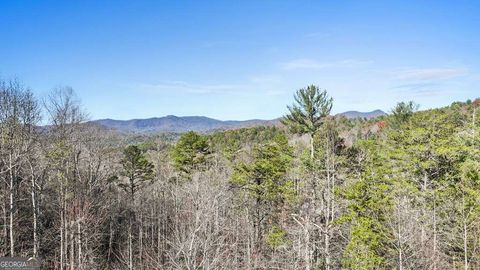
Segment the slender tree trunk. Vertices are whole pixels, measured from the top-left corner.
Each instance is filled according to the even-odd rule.
[[[63,177],[62,177],[60,185],[60,198],[61,202],[60,217],[60,223],[61,221],[60,228],[60,269],[63,270],[65,265],[66,253],[67,251],[65,243],[66,243],[66,212],[65,214],[66,208],[66,197],[65,192],[64,181]]]
[[[138,245],[139,247],[139,269],[142,270],[143,268],[143,217],[141,213],[140,215],[139,233],[138,239],[139,239]]]
[[[251,238],[250,226],[249,215],[249,210],[247,206],[246,212],[246,216],[247,232],[247,251],[246,249],[247,257],[247,269],[251,269],[251,245],[252,247],[251,241],[252,243]]]
[[[325,268],[326,270],[330,270],[331,261],[330,248],[330,239],[328,231],[325,234]]]
[[[430,260],[430,250],[428,246],[427,248],[426,226],[428,219],[427,205],[427,201],[428,195],[427,196],[428,183],[428,179],[427,172],[424,172],[423,175],[422,191],[421,193],[422,199],[421,203],[422,205],[421,209],[420,226],[420,244],[422,260],[424,264],[425,267],[431,267],[429,266]]]
[[[329,225],[333,224],[335,217],[336,197],[335,198],[336,178],[336,166],[335,155],[334,158],[332,162],[332,175],[331,198],[331,206],[330,219],[330,223]],[[330,253],[328,254],[329,258],[329,268],[330,270],[331,263],[331,259],[332,257]],[[329,246],[330,244],[330,228],[328,228],[329,238]]]
[[[161,219],[159,218],[164,216],[161,214],[159,215],[158,215],[156,220],[157,226],[157,258],[161,260],[163,264],[162,256],[161,256],[163,248],[162,245],[162,238],[161,240],[162,232],[162,225],[160,220]],[[160,210],[161,213],[164,211]],[[163,209],[163,205],[161,208]]]
[[[36,258],[37,256],[38,248],[37,227],[37,219],[36,190],[36,181],[33,167],[30,164],[31,172],[31,195],[32,203],[33,223],[33,257]]]
[[[13,257],[15,256],[14,249],[14,231],[13,227],[14,211],[14,177],[13,166],[12,155],[10,152],[9,159],[9,164],[10,168],[9,171],[10,177],[9,198],[9,229],[10,249],[10,256]]]
[[[436,212],[436,203],[435,192],[433,195],[434,199],[433,197],[433,269],[436,270],[437,268],[437,231]]]
[[[403,258],[402,241],[402,235],[400,223],[400,215],[398,215],[397,225],[398,243],[398,250],[399,248],[398,258],[399,270],[403,270]],[[398,210],[397,211],[398,213]]]
[[[327,132],[326,145],[326,162],[325,166],[327,174],[326,199],[325,225],[324,230],[325,262],[325,269],[330,270],[331,259],[330,254],[330,221],[332,214],[332,202],[333,204],[332,196],[333,192],[332,188],[333,188],[331,177],[331,163],[330,156],[331,152],[329,131]]]
[[[74,226],[74,222],[73,219],[69,225],[69,234],[70,240],[69,238],[70,244],[70,269],[73,270],[75,269],[75,235],[74,237],[75,231]]]
[[[132,218],[130,217],[128,232],[128,239],[129,255],[129,259],[128,264],[129,270],[133,270],[133,252],[132,235]]]
[[[150,229],[150,248],[153,252],[155,249],[155,240],[156,224],[155,220],[153,218],[158,212],[158,208],[156,204],[154,204],[154,205],[151,209]],[[159,197],[157,196],[156,196],[154,197]]]
[[[464,241],[464,269],[467,270],[468,270],[468,251],[467,236],[467,226],[465,220],[463,225],[464,235],[463,234]]]
[[[133,244],[133,223],[135,219],[136,221],[136,215],[135,192],[135,177],[133,173],[132,173],[129,178],[130,185],[131,205],[132,209],[130,210],[132,211],[129,215],[129,226],[128,231],[129,237],[128,235],[129,247],[129,270],[133,270],[134,265],[133,250],[134,249]]]
[[[325,217],[324,236],[324,243],[325,263],[325,268],[326,270],[330,270],[331,259],[330,254],[330,234],[329,230],[330,224],[330,197],[329,199],[330,193],[330,188],[331,187],[327,186],[327,198],[326,213]],[[327,178],[327,182],[330,182],[329,177],[330,179],[329,175]]]
[[[468,270],[468,238],[467,223],[467,218],[465,214],[465,194],[463,190],[462,191],[462,211],[463,231],[463,240],[464,260],[464,269],[467,270]]]
[[[4,243],[7,243],[8,241],[8,227],[7,225],[8,221],[7,206],[8,202],[7,201],[5,198],[5,193],[1,193],[3,194],[2,199],[3,208],[2,206],[3,216],[3,233]],[[2,256],[6,256],[7,254],[8,247],[6,245],[2,245]],[[5,190],[4,188],[5,192],[7,190],[6,186],[7,186],[5,183]]]
[[[310,157],[313,162],[314,156],[314,134],[312,134],[314,133],[310,134]]]
[[[77,223],[77,247],[78,263],[77,261],[78,268],[82,269],[82,255],[83,257],[82,250],[82,242],[81,225],[81,220],[78,220]]]
[[[60,216],[61,216],[60,233],[60,269],[63,270],[64,262],[64,219],[63,206],[63,202],[62,203],[61,211]],[[63,201],[63,198],[62,200]]]
[[[307,221],[304,228],[304,235],[305,247],[304,254],[305,266],[305,270],[309,270],[311,269],[310,248],[310,240],[309,221],[307,216]]]
[[[420,237],[421,247],[423,252],[421,253],[425,254],[426,242],[426,231],[425,227],[427,212],[427,189],[428,179],[427,174],[425,171],[423,177],[422,190],[423,196],[421,214],[421,233]]]
[[[112,219],[110,216],[109,229],[109,246],[108,251],[107,264],[110,265],[111,257],[112,253],[113,235],[113,224]]]

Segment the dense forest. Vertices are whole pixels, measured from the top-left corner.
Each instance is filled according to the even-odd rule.
[[[139,135],[121,133],[92,124],[72,89],[68,87],[55,88],[46,98],[37,99],[29,88],[17,80],[1,80],[0,85],[0,147],[1,209],[0,256],[31,256],[39,258],[43,269],[323,269],[480,269],[480,178],[479,99],[455,103],[443,108],[422,110],[413,102],[398,103],[387,115],[372,119],[350,119],[330,115],[334,102],[325,91],[313,85],[298,90],[290,106],[286,106],[281,125],[226,130],[205,134],[196,133]]]

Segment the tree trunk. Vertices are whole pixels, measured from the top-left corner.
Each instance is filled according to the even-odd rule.
[[[70,254],[70,269],[73,270],[75,269],[75,238],[74,236],[75,232],[74,225],[74,221],[73,221],[69,224],[69,228]]]
[[[400,216],[401,215],[397,214],[397,219],[398,217],[397,224],[398,244],[399,254],[398,252],[398,257],[399,263],[398,261],[399,266],[399,270],[403,270],[403,259],[402,242],[402,235],[400,223]],[[398,213],[398,210],[397,211]]]
[[[437,268],[437,234],[436,209],[436,205],[435,192],[433,195],[434,199],[433,197],[433,269],[436,270]]]
[[[143,268],[143,217],[141,213],[140,215],[139,233],[138,239],[139,239],[138,245],[139,251],[139,269],[142,270]]]
[[[82,240],[81,235],[82,237],[81,230],[81,222],[79,219],[77,222],[77,246],[78,260],[77,264],[79,269],[82,269]]]
[[[156,220],[157,226],[157,258],[161,260],[163,264],[162,256],[161,256],[163,248],[161,236],[162,236],[162,230],[163,226],[160,220],[160,216],[164,216],[161,214],[159,216],[158,215]],[[160,210],[161,213],[163,212],[163,210]],[[163,205],[161,208],[163,209]]]
[[[36,190],[36,181],[33,168],[30,164],[31,174],[31,195],[32,203],[33,223],[33,257],[36,258],[37,256],[38,249],[37,228],[37,219]]]
[[[111,257],[112,253],[113,235],[113,224],[112,219],[110,216],[109,229],[109,246],[108,250],[107,265],[110,265]]]
[[[326,199],[325,219],[324,234],[324,244],[325,266],[325,270],[330,270],[331,259],[330,254],[330,220],[332,216],[332,212],[333,200],[332,196],[333,192],[333,186],[331,174],[331,160],[330,153],[331,155],[330,138],[329,134],[327,131],[326,146],[326,162],[325,166],[327,174]]]
[[[60,269],[63,270],[64,262],[64,219],[63,206],[63,202],[62,203],[61,210],[60,217],[61,215],[60,233]],[[63,199],[61,200],[63,201]]]
[[[465,214],[465,194],[463,190],[462,191],[462,211],[463,231],[463,241],[464,261],[464,269],[467,270],[468,270],[468,241],[467,236],[468,238],[467,225],[467,218]]]
[[[313,162],[314,156],[314,134],[312,134],[314,133],[310,134],[310,157]]]
[[[2,209],[3,215],[3,225],[4,223],[3,229],[3,233],[4,243],[7,243],[8,241],[8,226],[6,225],[8,222],[7,205],[8,203],[6,199],[5,201],[5,193],[3,193],[2,200],[3,205]],[[2,256],[6,256],[7,255],[7,251],[8,249],[6,245],[2,245]],[[7,190],[6,186],[7,186],[5,183],[5,190],[4,188],[5,192]]]
[[[12,159],[12,155],[10,152],[9,159],[9,164],[10,168],[9,171],[10,177],[9,198],[9,230],[10,250],[10,256],[13,257],[15,256],[14,249],[14,235],[13,222],[14,216],[13,218],[14,212],[14,176]]]
[[[304,235],[305,247],[304,254],[305,266],[305,270],[310,270],[311,268],[310,262],[311,264],[310,255],[310,237],[309,226],[309,222],[307,219],[307,221],[304,228]],[[308,217],[307,218],[308,220]]]
[[[60,217],[60,268],[62,270],[64,269],[65,261],[66,248],[65,244],[66,226],[65,227],[66,221],[65,210],[66,206],[65,195],[65,191],[63,178],[61,179],[60,188],[60,198],[61,202]]]
[[[128,266],[129,270],[133,270],[133,259],[132,234],[132,221],[130,216],[130,218],[128,232],[128,238],[129,256]]]
[[[247,245],[246,249],[247,261],[247,269],[251,269],[251,245],[252,247],[251,240],[251,235],[252,235],[250,231],[249,210],[247,206],[246,211],[246,215],[247,233]]]

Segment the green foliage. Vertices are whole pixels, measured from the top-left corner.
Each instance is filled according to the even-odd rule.
[[[253,151],[253,162],[249,163],[240,163],[235,166],[231,182],[237,187],[247,192],[249,196],[259,200],[266,201],[277,204],[292,200],[294,195],[293,182],[287,178],[287,173],[292,161],[292,148],[288,145],[288,141],[285,135],[278,135],[273,142],[268,143],[256,146]]]
[[[284,131],[274,126],[257,126],[259,127],[243,128],[239,129],[216,132],[208,136],[215,150],[223,154],[228,160],[233,161],[237,158],[242,151],[243,148],[253,144],[262,144],[272,140],[278,135],[284,133]]]
[[[295,102],[292,106],[288,106],[289,114],[282,119],[282,123],[289,127],[291,132],[301,134],[309,133],[310,134],[314,134],[322,124],[323,118],[329,115],[332,107],[333,99],[328,97],[326,90],[321,91],[319,87],[314,85],[310,85],[305,88],[299,89],[294,96]]]
[[[185,177],[190,177],[194,170],[200,170],[206,166],[207,160],[211,152],[207,137],[198,134],[192,131],[190,131],[182,135],[176,144],[171,153],[171,154],[175,168],[181,172]]]
[[[412,101],[408,101],[410,102],[400,102],[393,108],[391,112],[392,116],[391,120],[390,125],[394,127],[399,127],[401,124],[406,122],[413,114],[419,107],[419,105],[418,105]]]
[[[270,230],[266,236],[266,242],[269,247],[273,249],[281,246],[286,244],[287,242],[287,232],[283,229],[280,227],[276,225],[274,225]]]
[[[416,106],[412,103],[399,104],[392,115],[386,119],[392,128],[384,129],[380,135],[368,140],[360,140],[351,151],[355,160],[361,159],[361,163],[356,166],[350,166],[353,170],[351,175],[358,175],[358,179],[342,190],[342,194],[348,202],[348,212],[338,220],[350,223],[350,237],[344,253],[343,265],[350,269],[388,269],[394,267],[395,262],[391,259],[397,257],[392,238],[395,234],[387,224],[394,216],[392,209],[396,207],[394,199],[398,196],[407,196],[412,208],[421,206],[423,211],[436,211],[437,219],[443,218],[442,230],[452,235],[463,235],[464,225],[470,230],[478,230],[477,220],[480,216],[479,172],[478,145],[475,141],[475,125],[464,120],[474,117],[464,104],[455,104],[446,108],[415,112]],[[470,245],[472,236],[468,233],[467,251],[463,250],[463,242],[454,240],[448,243],[451,247],[444,251],[461,258],[465,253],[473,256]],[[431,216],[421,217],[421,224],[429,224]]]
[[[341,152],[345,149],[344,140],[339,134],[340,127],[342,129],[341,123],[336,123],[334,119],[326,118],[324,124],[322,128],[318,130],[313,139],[314,139],[315,152],[316,162],[319,170],[325,170],[326,163],[329,157],[339,159]],[[337,159],[337,163],[340,161]]]
[[[123,153],[123,157],[120,162],[123,168],[121,175],[124,179],[128,180],[125,182],[121,182],[117,185],[121,188],[131,196],[132,201],[134,200],[135,194],[138,190],[142,188],[145,184],[154,179],[154,170],[153,172],[154,165],[148,161],[143,151],[136,145],[129,145],[124,149]]]
[[[477,160],[473,160],[469,159],[461,165],[461,185],[459,186],[462,190],[464,197],[464,208],[468,211],[472,221],[476,219],[480,216],[480,162]]]
[[[367,157],[361,165],[358,179],[340,193],[348,200],[348,212],[340,219],[343,221],[350,221],[351,226],[350,231],[350,239],[345,250],[344,255],[343,265],[349,269],[385,269],[384,263],[387,259],[384,257],[389,249],[389,230],[385,225],[385,221],[392,213],[391,209],[393,205],[392,196],[393,183],[392,174],[392,169],[388,160],[388,149],[385,145],[378,141],[372,140],[367,140],[358,142],[359,151],[358,155]]]
[[[342,261],[343,266],[349,269],[358,270],[386,269],[386,262],[385,258],[381,256],[380,250],[385,249],[382,245],[383,240],[382,235],[377,232],[382,230],[382,226],[379,222],[367,217],[358,217],[352,225],[350,233],[351,237],[349,242],[345,249],[344,259]]]
[[[54,145],[50,151],[48,151],[46,157],[50,164],[55,165],[62,166],[62,162],[70,155],[72,154],[72,148],[64,142],[60,141]]]

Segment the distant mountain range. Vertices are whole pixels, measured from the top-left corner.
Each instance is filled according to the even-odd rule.
[[[92,121],[94,123],[104,127],[113,129],[124,132],[145,133],[157,133],[166,132],[181,133],[189,131],[202,132],[208,132],[216,130],[221,130],[234,129],[264,125],[265,126],[271,126],[280,125],[280,119],[266,120],[257,119],[241,121],[224,121],[201,116],[190,116],[180,117],[172,115],[169,115],[164,117],[159,117],[144,119],[118,120],[110,119],[104,119]],[[380,110],[369,112],[361,112],[351,111],[339,114],[349,118],[356,118],[360,117],[365,118],[373,118],[386,114]]]
[[[387,114],[384,111],[380,110],[373,110],[375,111],[368,112],[350,111],[344,112],[337,115],[342,115],[348,118],[365,118],[369,119],[374,118],[385,115]]]
[[[149,133],[167,132],[180,133],[189,131],[202,132],[207,132],[215,130],[222,130],[267,125],[271,126],[280,124],[279,119],[273,120],[261,120],[257,119],[241,121],[224,121],[201,116],[189,116],[181,117],[170,115],[169,116],[144,119],[121,120],[105,119],[91,121],[102,126],[126,132]]]

